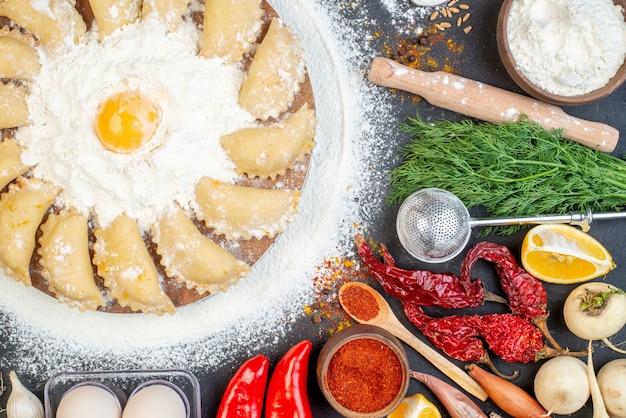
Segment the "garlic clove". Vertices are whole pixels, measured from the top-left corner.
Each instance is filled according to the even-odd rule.
[[[7,418],[44,418],[44,408],[40,399],[25,387],[22,384],[14,371],[10,371],[9,376],[12,388],[10,395],[7,401],[7,405],[6,410],[7,414]]]

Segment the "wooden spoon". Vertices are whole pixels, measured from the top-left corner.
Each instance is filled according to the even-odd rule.
[[[484,390],[477,382],[461,369],[437,351],[419,339],[405,327],[399,321],[384,298],[373,288],[363,283],[357,282],[351,282],[343,285],[339,292],[339,299],[342,306],[351,317],[359,323],[375,325],[386,330],[396,337],[403,341],[414,349],[438,369],[470,394],[483,401],[487,399],[488,395]],[[377,306],[368,306],[368,308],[378,309],[374,317],[368,318],[359,317],[359,312],[354,306],[350,306],[350,302],[346,297],[346,291],[353,287],[358,287],[370,293],[374,298]],[[361,299],[360,303],[367,302]]]
[[[375,57],[368,77],[370,81],[381,86],[398,89],[420,95],[431,104],[475,118],[495,123],[517,121],[522,114],[547,129],[564,129],[563,137],[567,138],[594,149],[606,152],[613,152],[619,140],[619,130],[605,124],[584,120],[568,115],[559,107],[533,99],[529,97],[442,71],[426,72],[408,67],[386,58]]]

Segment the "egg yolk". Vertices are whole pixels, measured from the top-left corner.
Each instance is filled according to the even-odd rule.
[[[139,149],[152,138],[160,123],[160,109],[150,100],[137,92],[127,91],[111,96],[100,103],[95,123],[96,132],[104,147],[108,150],[113,152],[127,154]]]

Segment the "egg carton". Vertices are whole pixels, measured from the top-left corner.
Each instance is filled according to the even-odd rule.
[[[128,399],[135,390],[142,385],[154,381],[169,384],[187,399],[184,399],[187,410],[187,418],[201,418],[201,398],[199,381],[193,373],[185,370],[125,370],[123,371],[99,371],[77,372],[63,372],[53,375],[46,383],[44,389],[44,398],[45,418],[56,418],[57,409],[64,395],[71,389],[78,385],[92,383],[96,385],[103,386],[110,390],[118,399],[121,407],[124,407]]]

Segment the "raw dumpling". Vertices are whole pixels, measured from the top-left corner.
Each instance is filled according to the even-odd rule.
[[[304,81],[305,73],[305,63],[303,57],[303,50],[299,40],[291,30],[280,19],[274,18],[271,23],[267,33],[256,53],[251,64],[249,72],[242,86],[238,103],[258,119],[265,120],[271,117],[276,119],[282,112],[286,111],[300,89],[300,84]]]
[[[141,10],[141,0],[89,0],[98,28],[99,39],[102,39],[116,30],[127,24],[135,22],[139,17]]]
[[[136,220],[123,213],[117,217],[110,225],[104,228],[98,228],[94,231],[96,239],[93,262],[97,267],[97,272],[104,280],[104,284],[110,291],[112,297],[116,299],[121,306],[128,307],[132,310],[161,315],[167,312],[171,314],[175,312],[174,304],[162,290],[157,270],[146,246]]]
[[[209,292],[213,293],[224,290],[235,283],[248,272],[249,266],[244,262],[238,259],[201,233],[193,222],[181,208],[177,207],[167,212],[154,228],[154,240],[157,245],[157,251],[161,256],[161,263],[166,269],[167,274],[188,287],[195,289],[200,295]]]
[[[235,240],[240,239],[261,238],[265,236],[272,237],[285,230],[286,226],[294,218],[299,197],[299,190],[265,189],[227,184],[205,177],[198,182],[196,189],[197,217],[214,230],[215,234],[224,234],[226,238]]]
[[[150,15],[155,14],[161,22],[163,22],[170,31],[174,31],[183,20],[183,16],[187,11],[189,0],[144,0],[142,6],[142,19],[146,19],[150,17]]]
[[[19,177],[17,181],[9,186],[9,190],[0,197],[0,267],[4,269],[7,274],[28,286],[32,285],[29,269],[36,242],[36,232],[46,212],[54,200],[58,192],[57,188],[36,178],[29,178]]]
[[[8,138],[1,142],[0,143],[0,190],[4,189],[7,184],[26,172],[30,168],[22,163],[21,156],[23,148],[12,139]]]
[[[26,99],[27,95],[27,90],[23,87],[10,82],[5,84],[0,80],[0,129],[18,127],[26,125],[28,122],[28,107]]]
[[[86,34],[86,25],[83,19],[74,6],[73,2],[66,0],[40,0],[36,1],[26,0],[0,0],[0,16],[5,16],[18,25],[24,28],[34,35],[46,48],[52,49],[78,42]]]
[[[9,30],[7,26],[0,30],[0,78],[13,79],[30,80],[39,70],[41,66],[38,56],[32,46],[32,38],[28,36],[20,34],[18,30]]]
[[[83,311],[87,309],[94,310],[106,304],[101,292],[95,282],[89,250],[88,223],[87,217],[74,210],[65,210],[57,214],[50,214],[45,223],[41,226],[42,234],[39,240],[40,246],[38,251],[42,268],[42,276],[47,280],[50,291],[54,293],[59,301],[64,302]]]
[[[270,178],[274,179],[278,175],[284,175],[287,169],[292,168],[295,163],[311,152],[317,122],[314,111],[304,105],[281,124],[243,129],[223,137],[220,142],[228,156],[235,164],[240,174],[245,174],[251,177]]]
[[[228,63],[239,61],[252,47],[261,30],[263,11],[261,7],[261,0],[205,0],[202,44],[199,55],[209,58],[216,56],[223,58]]]

